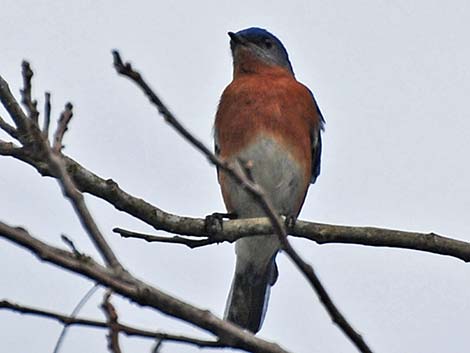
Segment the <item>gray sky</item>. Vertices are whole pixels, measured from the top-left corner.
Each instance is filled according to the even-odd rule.
[[[219,95],[231,79],[231,60],[226,32],[253,26],[265,27],[277,35],[288,49],[297,78],[312,89],[327,121],[321,177],[312,185],[300,218],[336,224],[381,226],[406,230],[431,231],[470,242],[470,191],[468,95],[470,91],[469,3],[465,1],[305,1],[171,2],[82,1],[78,2],[0,0],[0,73],[18,94],[21,59],[29,59],[35,72],[34,91],[42,104],[43,91],[52,91],[53,114],[57,117],[66,101],[73,101],[76,114],[65,140],[67,153],[100,176],[113,178],[127,191],[173,213],[200,217],[223,208],[214,169],[166,125],[134,85],[113,73],[110,50],[116,48],[136,65],[181,121],[206,143],[211,144],[211,129]],[[320,245],[296,239],[295,247],[312,263],[337,304],[376,352],[389,353],[418,352],[468,352],[470,341],[470,285],[467,265],[457,260],[418,252],[344,245]],[[222,245],[195,250],[174,246],[120,239],[110,231],[115,225],[148,232],[152,230],[100,201],[86,196],[99,224],[123,262],[136,275],[168,292],[221,316],[231,278],[234,259],[232,246]],[[33,169],[8,158],[0,158],[0,219],[12,225],[22,225],[46,242],[62,246],[60,233],[68,234],[82,251],[96,254],[54,180],[41,178]],[[356,352],[351,344],[330,321],[309,286],[283,255],[279,256],[280,279],[272,291],[268,313],[260,336],[277,342],[294,352]],[[20,248],[0,240],[0,297],[68,313],[92,284],[86,280],[40,262]],[[52,321],[0,312],[0,350],[7,352],[51,352],[62,326]],[[194,334],[192,327],[116,298],[114,300],[122,321],[149,328]],[[105,331],[71,328],[61,352],[106,352]],[[127,353],[150,351],[151,341],[122,337],[122,349]],[[100,318],[101,292],[84,309],[82,315]],[[165,344],[163,353],[199,352],[188,346]]]

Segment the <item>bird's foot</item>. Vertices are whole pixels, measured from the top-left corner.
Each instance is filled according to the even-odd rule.
[[[223,230],[223,219],[236,219],[237,215],[234,213],[223,213],[215,212],[205,217],[205,221],[204,225],[205,231],[209,234],[216,234],[221,231]]]
[[[285,225],[288,231],[294,228],[295,225],[297,220],[297,217],[293,215],[286,215],[285,221]]]

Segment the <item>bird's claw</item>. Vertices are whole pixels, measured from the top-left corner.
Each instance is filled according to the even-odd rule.
[[[288,230],[293,229],[296,223],[297,217],[293,215],[287,215],[285,219],[285,225]]]
[[[209,234],[216,234],[221,231],[223,230],[223,220],[224,218],[229,219],[235,219],[236,215],[232,213],[223,213],[215,212],[205,217],[205,221],[204,225],[205,231]]]

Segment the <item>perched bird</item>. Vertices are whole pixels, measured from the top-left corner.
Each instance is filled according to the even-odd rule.
[[[235,33],[229,31],[231,52],[233,57],[233,80],[223,92],[216,115],[214,127],[215,151],[222,159],[250,164],[250,175],[262,188],[279,214],[296,218],[303,204],[309,184],[314,183],[320,172],[321,138],[324,122],[322,115],[310,90],[296,80],[286,49],[278,38],[262,28],[248,28]],[[226,319],[255,333],[259,331],[265,314],[271,286],[276,282],[278,274],[275,258],[281,246],[276,235],[262,235],[239,239],[236,243],[236,266],[225,312]],[[246,191],[222,171],[218,171],[218,178],[227,211],[241,218],[264,217],[265,213]]]

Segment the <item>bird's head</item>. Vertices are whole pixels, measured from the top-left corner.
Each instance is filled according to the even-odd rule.
[[[275,36],[266,30],[259,28],[253,27],[236,32],[227,32],[231,39],[230,43],[233,59],[235,71],[239,70],[246,71],[256,70],[256,67],[260,65],[275,66],[281,67],[287,70],[293,75],[293,70],[286,49],[280,40]]]

